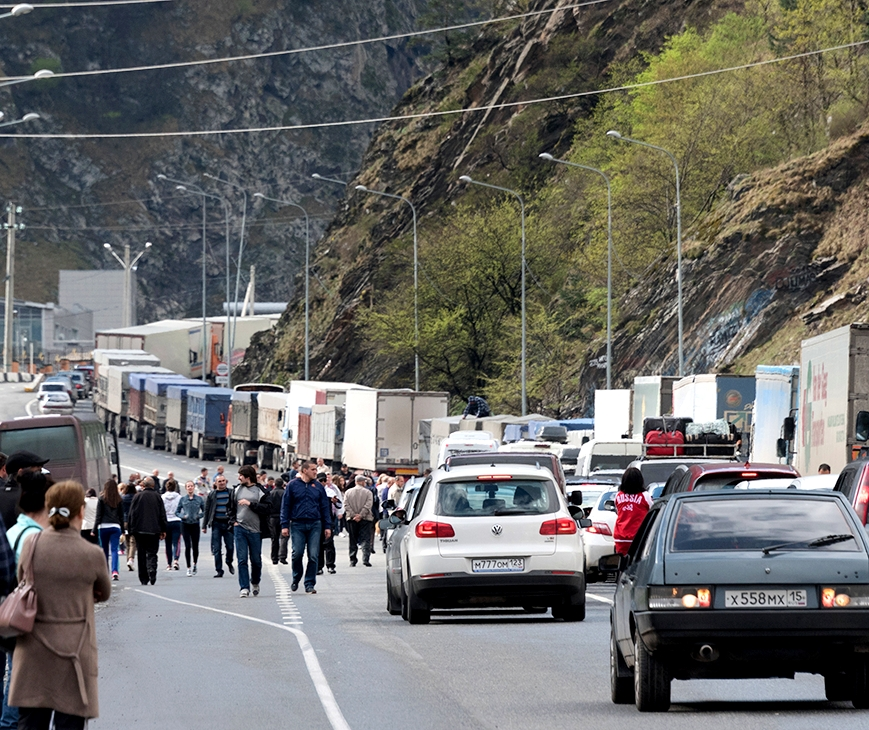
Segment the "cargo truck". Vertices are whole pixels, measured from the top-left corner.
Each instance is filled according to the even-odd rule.
[[[157,367],[161,365],[159,358],[141,350],[107,350],[94,349],[93,354],[94,368],[92,397],[95,410],[100,419],[104,421],[104,411],[107,405],[108,393],[108,376],[107,367],[112,366],[134,366]]]
[[[129,384],[128,399],[129,403],[128,410],[127,438],[137,443],[144,444],[146,435],[149,429],[145,417],[146,385],[149,380],[168,380],[176,382],[187,380],[184,376],[171,372],[169,373],[131,373],[128,378]]]
[[[143,443],[149,448],[162,450],[166,449],[166,437],[168,398],[168,389],[170,385],[201,388],[207,385],[201,381],[181,377],[175,378],[150,377],[145,380],[143,419],[144,423]]]
[[[288,443],[289,435],[284,426],[289,403],[289,393],[263,392],[258,396],[257,419],[257,447],[256,464],[259,469],[270,468],[281,472],[285,467],[284,444]]]
[[[206,387],[187,390],[187,414],[185,452],[188,457],[196,457],[202,460],[212,460],[218,457],[225,456],[227,440],[226,431],[230,404],[233,390],[225,388]]]
[[[673,385],[673,416],[691,418],[696,423],[702,423],[725,419],[741,433],[748,435],[750,431],[752,410],[755,399],[755,377],[726,374],[700,374],[683,377]]]
[[[419,392],[408,390],[387,390],[353,389],[347,391],[345,407],[345,431],[343,461],[353,469],[366,469],[379,472],[392,471],[398,474],[411,475],[421,474],[428,464],[420,462],[419,435],[419,422],[424,419],[445,418],[448,412],[449,394],[444,392]]]
[[[797,453],[798,470],[804,475],[817,474],[820,464],[829,464],[833,473],[840,472],[847,463],[857,457],[867,444],[867,420],[869,416],[869,323],[857,323],[842,327],[803,341],[801,351],[800,380],[800,405]]]
[[[345,405],[312,405],[311,410],[310,449],[312,458],[323,458],[326,463],[334,467],[342,464],[345,421]]]
[[[758,365],[755,370],[756,390],[752,428],[751,449],[751,461],[763,463],[781,463],[792,464],[794,453],[793,444],[799,404],[799,374],[800,370],[798,366],[772,366]]]
[[[204,382],[196,380],[189,380],[182,384],[168,384],[166,391],[166,410],[164,447],[166,451],[175,454],[182,454],[186,452],[187,432],[186,428],[187,406],[187,395],[189,390],[209,387]]]
[[[642,439],[643,433],[643,422],[645,418],[663,416],[673,413],[673,385],[681,378],[674,376],[636,376],[634,380],[633,392],[632,419],[633,437]]]
[[[118,366],[113,365],[102,368],[106,375],[107,393],[105,407],[97,410],[98,417],[102,411],[104,416],[103,420],[109,432],[114,432],[120,437],[127,437],[129,413],[129,376],[136,374],[174,374],[167,368],[152,366]]]

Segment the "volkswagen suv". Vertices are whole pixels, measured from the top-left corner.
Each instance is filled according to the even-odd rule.
[[[576,622],[585,618],[584,550],[580,528],[591,524],[575,506],[572,510],[548,468],[519,464],[486,464],[440,468],[424,483],[409,515],[395,514],[389,518],[393,525],[407,525],[397,547],[400,564],[401,613],[412,624],[429,622],[432,609],[503,607],[517,606],[533,612],[551,608],[553,617]],[[573,506],[582,502],[581,492],[569,495]]]

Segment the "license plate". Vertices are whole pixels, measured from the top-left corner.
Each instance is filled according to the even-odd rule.
[[[504,559],[476,559],[472,560],[472,572],[478,573],[524,572],[525,567],[525,562],[524,558],[506,558]]]
[[[754,589],[752,590],[731,590],[725,591],[725,608],[806,608],[808,591],[804,589]]]

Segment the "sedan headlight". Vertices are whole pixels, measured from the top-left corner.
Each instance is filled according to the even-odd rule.
[[[869,607],[869,586],[838,586],[834,587],[821,587],[821,604],[823,608],[865,608]]]
[[[708,587],[680,587],[650,586],[649,591],[649,609],[695,609],[710,608],[712,604],[712,589]]]

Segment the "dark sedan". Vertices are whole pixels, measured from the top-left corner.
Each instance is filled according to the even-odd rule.
[[[823,675],[828,700],[852,702],[857,708],[869,708],[869,538],[846,499],[837,493],[784,490],[754,490],[746,492],[692,492],[665,496],[653,505],[626,557],[608,556],[600,560],[602,571],[620,569],[611,617],[611,690],[614,703],[634,702],[640,711],[666,711],[670,705],[671,679],[792,678],[798,671]]]

